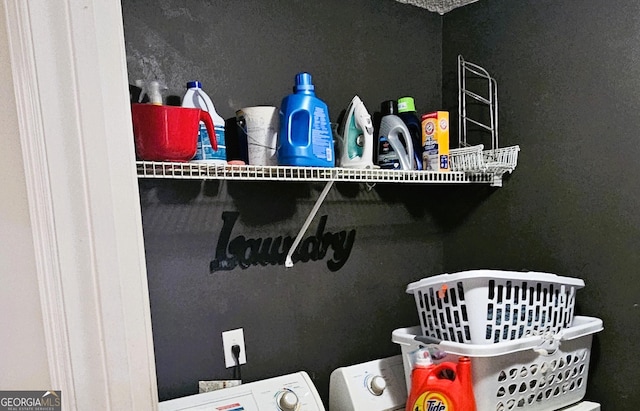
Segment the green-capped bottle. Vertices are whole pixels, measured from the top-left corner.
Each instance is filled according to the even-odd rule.
[[[410,133],[412,142],[413,144],[416,167],[418,170],[422,170],[422,143],[421,122],[415,109],[415,102],[413,97],[406,96],[398,99],[398,115],[406,125]]]

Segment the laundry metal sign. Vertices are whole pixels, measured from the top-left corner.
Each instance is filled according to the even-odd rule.
[[[227,211],[222,213],[223,225],[220,232],[217,244],[215,257],[210,263],[210,272],[234,270],[237,266],[243,269],[258,265],[284,265],[286,256],[294,242],[295,237],[279,235],[275,237],[257,238],[248,238],[243,235],[238,235],[232,238],[233,230],[240,213]],[[325,232],[326,223],[329,218],[325,215],[319,218],[318,225],[314,234],[303,239],[292,255],[292,262],[302,262],[326,260],[326,264],[329,270],[334,272],[340,269],[345,264],[349,257],[355,240],[356,233],[355,228],[349,231]]]

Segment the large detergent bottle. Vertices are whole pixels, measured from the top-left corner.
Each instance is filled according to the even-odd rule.
[[[416,163],[416,169],[421,170],[423,167],[421,155],[422,151],[422,138],[421,121],[415,109],[415,102],[413,97],[403,97],[397,100],[398,110],[398,115],[403,121],[407,127],[410,133],[413,145],[414,152],[414,156]]]
[[[406,411],[477,411],[473,389],[470,357],[460,357],[457,364],[452,362],[443,362],[439,364],[432,364],[425,350],[425,357],[418,356],[411,374],[411,389],[406,405]]]
[[[202,89],[202,84],[198,81],[191,81],[187,83],[187,90],[183,98],[182,107],[198,108],[208,112],[213,120],[217,143],[217,150],[212,146],[210,138],[204,123],[200,123],[196,154],[192,161],[200,161],[204,162],[226,164],[227,160],[226,155],[225,132],[225,121],[216,111],[211,99]]]
[[[378,133],[378,149],[377,158],[379,167],[383,169],[404,170],[411,170],[416,169],[416,162],[410,133],[407,127],[400,117],[396,116],[397,110],[397,104],[395,100],[389,100],[382,103],[382,116]]]
[[[296,166],[335,167],[335,159],[333,138],[327,104],[316,97],[310,73],[303,72],[296,75],[295,81],[294,92],[283,99],[280,110],[280,131],[278,138],[277,156],[279,165]]]

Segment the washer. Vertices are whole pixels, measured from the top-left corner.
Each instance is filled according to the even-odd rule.
[[[294,411],[326,411],[313,383],[305,371],[295,373],[257,381],[223,389],[160,402],[158,411]]]

